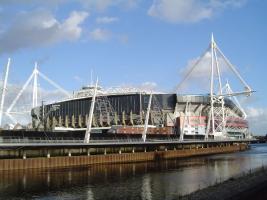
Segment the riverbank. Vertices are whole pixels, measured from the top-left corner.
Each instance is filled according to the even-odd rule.
[[[205,188],[184,196],[178,199],[187,200],[243,200],[251,200],[249,199],[258,200],[267,199],[267,168],[262,167],[253,171],[250,170],[248,173],[241,175],[237,177],[233,177],[221,183]]]
[[[163,160],[177,158],[183,158],[197,156],[212,155],[217,154],[230,153],[247,150],[248,145],[244,143],[233,143],[235,144],[224,145],[220,144],[211,146],[212,144],[206,146],[206,148],[200,147],[197,145],[187,145],[187,149],[181,148],[183,149],[176,149],[176,147],[172,147],[173,150],[168,150],[168,148],[161,145],[158,146],[159,150],[140,148],[129,147],[125,150],[112,148],[101,148],[94,150],[99,154],[91,155],[89,150],[85,149],[68,149],[64,148],[60,149],[52,149],[46,150],[48,156],[44,157],[41,157],[37,155],[42,154],[45,152],[39,149],[32,149],[28,150],[28,154],[25,150],[22,154],[23,158],[17,159],[19,158],[0,159],[0,170],[17,170],[21,169],[46,168],[55,168],[85,166],[96,164],[117,163],[140,162]],[[67,156],[54,156],[55,151],[63,152]],[[36,157],[27,157],[30,153],[38,156]],[[6,154],[10,154],[9,150],[5,153]],[[87,155],[84,155],[84,151],[88,153]],[[113,152],[117,150],[118,154]]]

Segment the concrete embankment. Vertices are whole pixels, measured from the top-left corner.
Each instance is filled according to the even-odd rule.
[[[203,189],[190,194],[184,196],[176,199],[187,200],[243,200],[260,200],[267,199],[267,169],[263,167],[252,172],[252,170],[238,177],[233,177],[223,182]]]
[[[25,158],[0,159],[0,170],[28,169],[37,168],[47,168],[64,167],[83,166],[95,164],[112,163],[142,162],[146,161],[150,161],[175,158],[181,158],[185,157],[207,155],[223,153],[228,153],[245,150],[247,149],[247,144],[243,143],[238,144],[234,144],[227,146],[217,146],[202,148],[182,149],[178,149],[170,150],[166,149],[162,151],[149,151],[137,152],[133,151],[130,153],[125,153],[120,151],[119,153],[109,153],[105,151],[104,154],[98,155],[76,155],[74,156],[70,154],[65,156],[56,156],[54,157],[50,155],[46,157],[36,157],[32,158],[24,157]]]

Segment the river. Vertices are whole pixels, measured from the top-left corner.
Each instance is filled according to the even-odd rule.
[[[249,171],[262,166],[267,166],[267,144],[252,145],[250,150],[236,153],[197,157],[184,159],[169,160],[156,162],[98,165],[94,166],[75,168],[35,170],[0,171],[0,199],[29,199],[52,200],[56,199],[83,200],[113,200],[117,199],[142,200],[160,200],[164,199],[169,200],[176,199],[180,196],[222,181]]]

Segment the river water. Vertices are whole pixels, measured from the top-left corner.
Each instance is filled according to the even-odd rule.
[[[56,199],[113,200],[117,199],[148,200],[177,199],[182,195],[186,194],[238,175],[263,166],[267,166],[267,144],[258,144],[252,145],[250,150],[243,152],[234,153],[183,159],[170,160],[159,162],[136,163],[124,164],[115,164],[91,166],[87,167],[46,170],[25,170],[0,172],[0,199],[31,199],[52,200]]]

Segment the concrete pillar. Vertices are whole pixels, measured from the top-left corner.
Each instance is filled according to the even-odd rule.
[[[49,115],[46,120],[46,128],[49,129],[50,127],[50,120]]]
[[[53,128],[57,126],[57,121],[54,115],[52,118],[52,126]]]
[[[69,157],[73,156],[71,155],[71,151],[69,151],[68,154]]]
[[[130,113],[130,124],[133,125],[134,125],[133,119],[133,115],[131,110]]]
[[[92,122],[93,127],[97,127],[97,122],[93,113]]]
[[[62,118],[63,117],[59,116],[58,120],[58,124],[61,128],[62,124]]]
[[[142,126],[143,122],[143,112],[141,110],[140,114],[139,118],[140,116],[140,122]]]
[[[47,154],[47,158],[50,158],[50,152],[48,150]]]
[[[107,125],[110,126],[111,125],[110,114],[111,113],[107,112]]]
[[[87,156],[90,156],[90,149],[88,149],[87,152]]]
[[[132,153],[135,153],[135,148],[133,148],[132,151]]]
[[[99,123],[102,128],[103,126],[103,117],[102,113],[100,113],[99,118]]]
[[[126,125],[125,120],[125,111],[123,111],[122,114],[122,125]]]
[[[65,117],[65,127],[68,128],[69,126],[69,118],[67,114]]]
[[[118,125],[118,116],[116,111],[114,114],[114,124],[117,125]]]
[[[84,127],[86,128],[87,127],[88,119],[88,115],[86,113],[85,118]]]
[[[108,154],[107,153],[106,148],[104,148],[104,155]]]
[[[27,152],[23,152],[23,159],[26,159],[27,158],[26,153]]]
[[[75,117],[76,116],[72,115],[71,120],[71,125],[74,129],[75,127]]]
[[[149,124],[150,124],[154,125],[154,118],[152,112],[150,112],[149,115]]]
[[[120,148],[119,153],[120,155],[122,152]]]
[[[80,114],[78,117],[78,124],[79,128],[82,128],[82,116]]]

